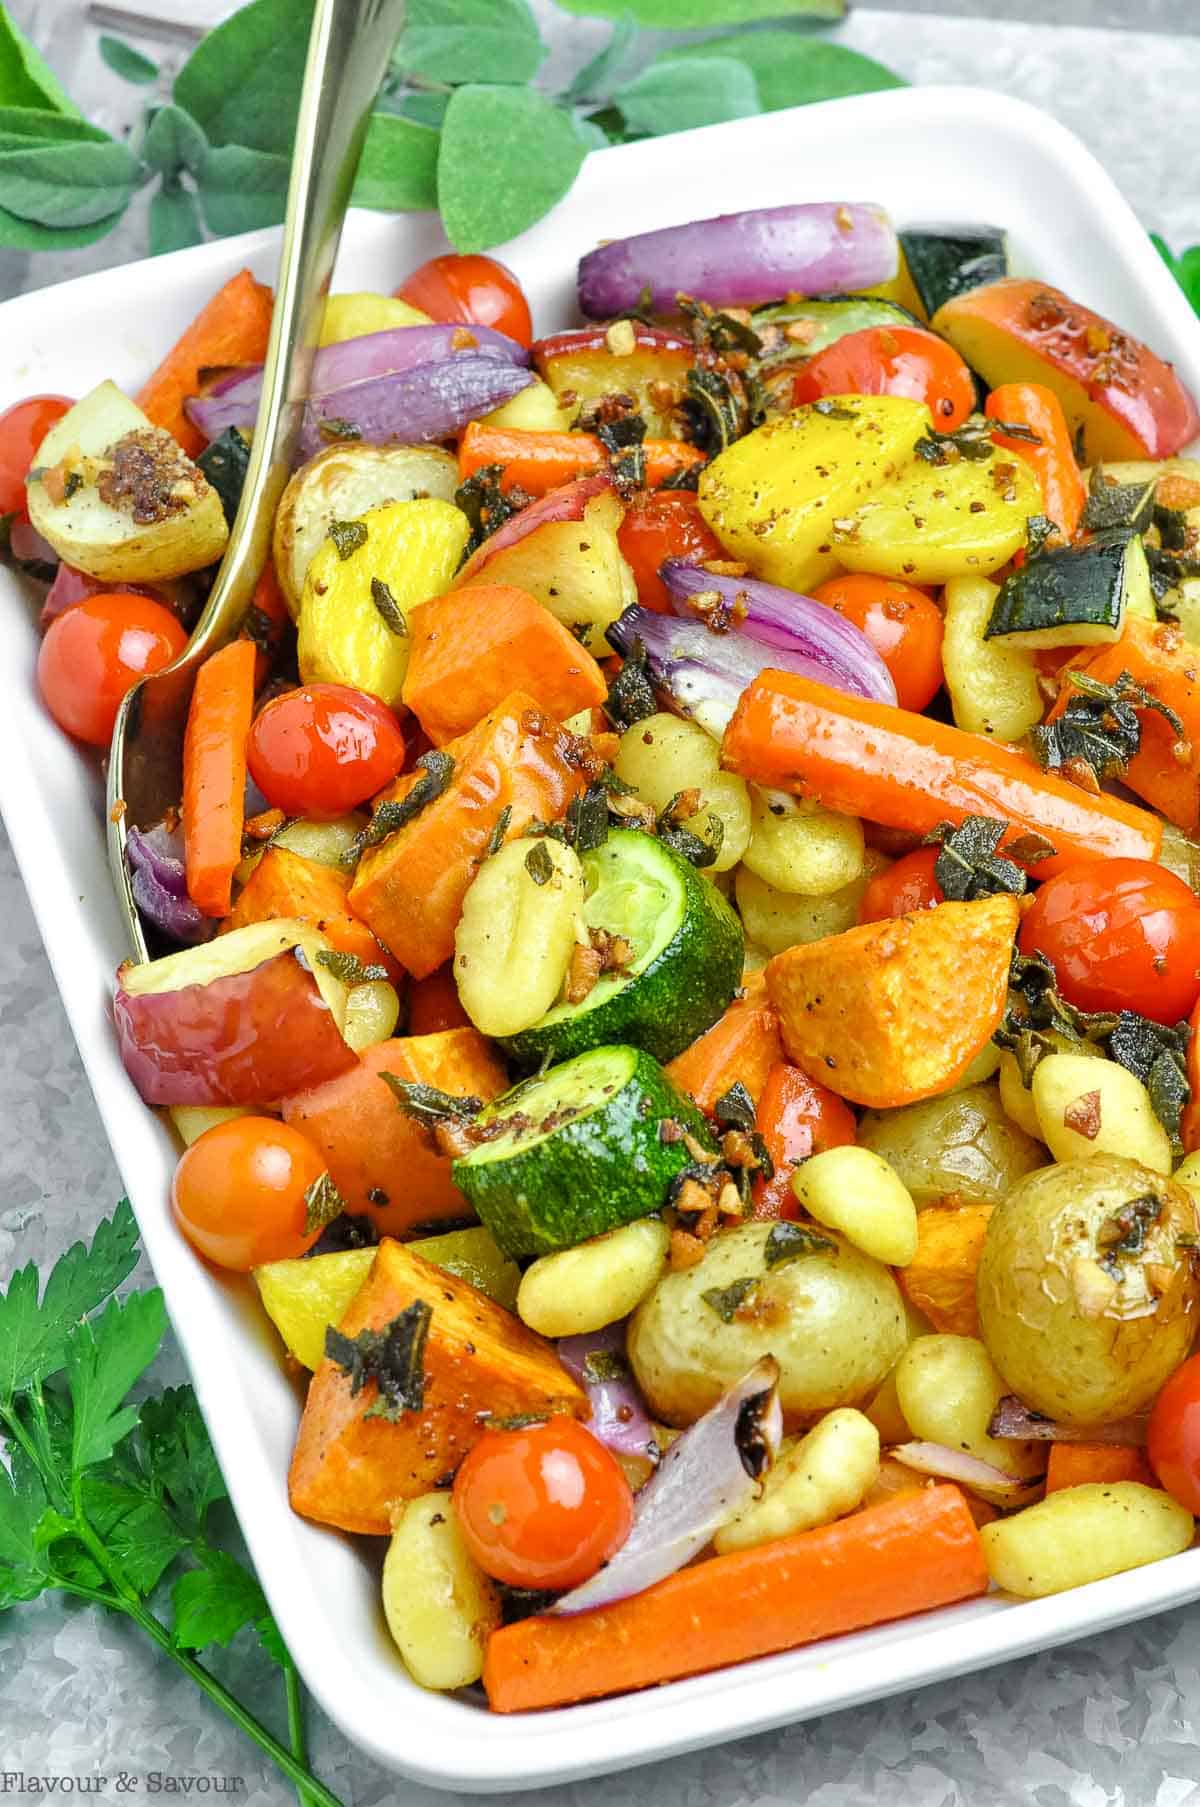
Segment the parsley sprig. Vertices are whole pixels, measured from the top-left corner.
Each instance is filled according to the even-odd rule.
[[[267,1754],[295,1786],[305,1807],[340,1807],[306,1765],[300,1681],[254,1574],[216,1541],[209,1515],[227,1492],[191,1388],[183,1385],[134,1402],[129,1396],[157,1355],[167,1322],[159,1288],[114,1296],[138,1260],[137,1232],[125,1201],[99,1225],[90,1245],[73,1244],[43,1280],[33,1262],[15,1271],[0,1302],[0,1610],[56,1590],[128,1618]],[[293,1749],[284,1746],[196,1657],[205,1647],[224,1644],[249,1626],[284,1676]]]

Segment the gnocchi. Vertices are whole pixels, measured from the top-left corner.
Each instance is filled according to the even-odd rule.
[[[820,1223],[838,1231],[863,1252],[886,1265],[904,1266],[914,1258],[918,1239],[916,1206],[906,1187],[886,1161],[869,1149],[853,1145],[828,1149],[813,1155],[796,1169],[792,1187],[803,1210]]]
[[[720,770],[718,744],[695,723],[662,712],[636,723],[623,734],[614,765],[617,775],[658,812],[667,808],[682,792],[699,791],[696,813],[684,821],[689,830],[717,846],[716,858],[707,870],[716,874],[730,870],[742,859],[751,837],[752,814],[749,790],[743,779]],[[715,817],[720,827],[714,832],[706,818]]]
[[[567,1249],[538,1258],[524,1271],[517,1297],[517,1313],[528,1326],[544,1336],[557,1338],[598,1330],[629,1315],[657,1282],[666,1261],[670,1234],[660,1218],[641,1219]]]
[[[395,988],[385,980],[369,980],[350,988],[347,998],[346,1015],[343,1033],[348,1044],[357,1052],[390,1038],[394,1033],[399,1019],[400,1001]]]
[[[778,890],[743,863],[738,867],[735,882],[735,897],[748,938],[772,956],[800,943],[810,943],[842,932],[856,925],[862,898],[870,879],[890,863],[871,849],[865,849],[862,873],[839,890],[818,897]]]
[[[824,897],[840,892],[863,876],[864,868],[864,843],[862,826],[856,817],[834,813],[818,805],[755,786],[750,791],[752,830],[742,858],[746,867],[774,889],[789,894]]]
[[[896,1369],[896,1391],[900,1411],[917,1439],[963,1450],[1018,1480],[1032,1478],[1044,1472],[1046,1454],[1037,1443],[991,1437],[988,1428],[997,1405],[1007,1389],[982,1342],[978,1338],[939,1333],[913,1340],[904,1352]],[[985,1498],[989,1490],[979,1488]]]
[[[878,1476],[880,1457],[880,1435],[875,1425],[860,1411],[843,1407],[827,1414],[805,1435],[784,1449],[766,1476],[761,1496],[747,1505],[717,1531],[713,1544],[720,1555],[824,1525],[858,1507]]]
[[[424,1687],[440,1691],[464,1687],[481,1679],[486,1638],[501,1622],[499,1589],[477,1567],[467,1549],[448,1492],[433,1492],[406,1502],[397,1517],[383,1566],[382,1589],[384,1612],[390,1633],[413,1679]]]
[[[1058,1490],[1033,1506],[984,1526],[980,1533],[989,1574],[996,1585],[1008,1592],[1026,1598],[1044,1597],[1183,1552],[1191,1545],[1195,1528],[1191,1514],[1164,1492],[1134,1481],[1088,1484]]]
[[[1056,1162],[1084,1160],[1108,1153],[1126,1156],[1157,1172],[1170,1174],[1172,1164],[1169,1138],[1153,1109],[1146,1087],[1131,1073],[1115,1061],[1074,1054],[1049,1054],[1036,1067],[1030,1092],[1041,1135]]]
[[[454,974],[463,1008],[480,1032],[494,1036],[517,1034],[541,1019],[558,998],[576,940],[586,939],[580,930],[586,893],[583,869],[575,850],[548,838],[512,840],[484,862],[467,892],[455,937]]]

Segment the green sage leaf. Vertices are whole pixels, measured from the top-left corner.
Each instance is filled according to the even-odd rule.
[[[637,34],[636,23],[628,11],[624,11],[615,19],[608,43],[580,69],[572,81],[565,97],[568,104],[589,101],[593,103],[607,101],[614,80],[629,53]]]
[[[677,49],[671,55],[691,61],[717,56],[739,59],[755,77],[762,110],[767,111],[903,86],[905,81],[872,58],[807,34],[776,29],[736,34]]]
[[[124,80],[137,85],[146,85],[155,81],[159,74],[159,66],[148,57],[124,40],[102,33],[98,41],[100,54],[105,64]]]
[[[403,73],[455,85],[476,82],[524,84],[534,76],[547,54],[527,0],[409,0],[405,23],[392,60]]]
[[[208,152],[198,184],[200,199],[206,225],[215,236],[227,236],[276,224],[284,219],[291,160],[286,156],[237,145],[221,145]]]
[[[627,13],[638,26],[677,30],[750,24],[758,21],[791,18],[838,20],[846,15],[846,0],[557,0],[563,9],[577,15],[615,18]]]
[[[151,199],[149,213],[149,255],[154,257],[203,242],[204,233],[195,196],[179,184],[164,181]]]
[[[434,210],[437,206],[437,176],[439,133],[429,126],[398,115],[378,113],[372,115],[351,198],[356,205],[391,212]]]
[[[459,252],[481,251],[515,236],[544,216],[571,188],[586,153],[569,114],[537,90],[526,89],[468,85],[456,90],[446,111],[437,166],[438,199],[446,234]]]
[[[31,42],[19,30],[4,7],[0,5],[0,105],[35,109],[78,116],[78,110]]]
[[[63,251],[87,246],[106,236],[118,225],[124,211],[124,207],[88,225],[71,227],[53,227],[23,219],[0,206],[0,246],[26,251]]]
[[[1200,244],[1183,250],[1177,257],[1158,234],[1150,233],[1152,242],[1196,312],[1200,315]]]
[[[26,147],[32,140],[41,143],[110,143],[110,135],[81,118],[26,106],[0,106],[0,150]]]
[[[0,152],[0,206],[21,219],[44,226],[66,228],[87,227],[123,211],[132,194],[138,173],[137,160],[127,146],[110,141],[83,146],[69,143],[35,144]]]
[[[143,160],[170,182],[183,170],[198,177],[202,172],[208,151],[207,139],[202,129],[185,109],[171,102],[155,110],[148,125],[141,151]]]
[[[417,123],[440,130],[450,96],[448,92],[426,92],[413,90],[405,94],[401,103],[402,116]]]
[[[747,66],[734,58],[715,56],[691,59],[666,56],[649,65],[612,97],[630,132],[645,135],[662,135],[757,114],[761,110],[756,80]]]
[[[173,98],[193,116],[213,145],[240,145],[254,150],[287,154],[291,151],[315,0],[251,0],[201,40],[175,78]]]

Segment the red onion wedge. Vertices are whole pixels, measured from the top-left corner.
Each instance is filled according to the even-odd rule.
[[[795,204],[744,211],[610,241],[580,259],[577,281],[579,304],[585,317],[604,318],[644,308],[646,290],[652,311],[671,314],[680,292],[718,306],[747,305],[774,300],[789,294],[840,294],[870,288],[894,278],[898,267],[898,238],[884,211],[874,204],[829,202]]]
[[[570,1374],[585,1388],[592,1406],[588,1429],[618,1455],[646,1459],[656,1466],[660,1454],[653,1428],[625,1356],[625,1321],[620,1321],[595,1332],[562,1338],[556,1343],[559,1359]]]
[[[181,837],[160,824],[147,831],[131,828],[126,837],[126,855],[131,874],[131,888],[135,902],[146,919],[171,939],[182,944],[194,944],[206,939],[216,925],[200,911],[188,895]]]
[[[917,1472],[957,1483],[974,1491],[985,1493],[994,1504],[1017,1505],[1028,1503],[1034,1490],[1043,1486],[1042,1477],[1022,1479],[959,1449],[930,1442],[914,1441],[891,1448],[888,1452],[894,1459]]]
[[[655,1473],[636,1496],[634,1524],[624,1545],[599,1573],[558,1600],[550,1610],[554,1614],[573,1613],[605,1605],[640,1592],[681,1568],[709,1542],[717,1529],[753,1496],[759,1481],[776,1457],[783,1429],[777,1387],[779,1370],[774,1358],[766,1357],[671,1445]]]
[[[447,439],[472,420],[511,399],[534,380],[528,370],[491,356],[462,354],[311,395],[305,407],[298,447],[298,459],[305,461],[341,438],[359,439],[369,444],[419,444]]]
[[[1097,1426],[1083,1426],[1055,1421],[1033,1411],[1011,1393],[1000,1398],[988,1428],[988,1435],[1001,1439],[1088,1443],[1121,1446],[1143,1447],[1147,1444],[1149,1414],[1134,1416]]]

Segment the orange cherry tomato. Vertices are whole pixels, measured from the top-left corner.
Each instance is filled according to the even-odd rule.
[[[26,507],[25,481],[34,456],[47,433],[75,404],[68,398],[56,395],[37,395],[14,404],[0,414],[0,514],[23,513]]]
[[[969,368],[955,349],[935,334],[915,326],[873,326],[843,336],[805,362],[794,376],[792,396],[794,406],[829,396],[857,394],[903,396],[928,404],[936,430],[947,433],[961,425],[975,407],[975,385]]]
[[[939,608],[923,591],[894,579],[863,573],[852,573],[827,580],[812,591],[813,598],[827,605],[858,627],[883,659],[895,683],[899,706],[915,712],[923,711],[943,683],[942,650],[944,623]]]
[[[867,886],[860,904],[858,922],[864,924],[932,908],[945,900],[933,874],[939,849],[932,846],[916,848],[872,879]]]
[[[846,1102],[789,1064],[780,1061],[771,1067],[756,1110],[756,1128],[763,1139],[775,1170],[771,1179],[755,1182],[753,1213],[755,1217],[796,1217],[798,1208],[791,1182],[796,1167],[810,1156],[830,1148],[852,1144],[856,1138],[856,1119]]]
[[[288,814],[332,818],[344,814],[380,791],[403,767],[406,750],[405,737],[392,711],[379,698],[347,686],[331,683],[313,683],[300,686],[267,703],[254,720],[246,748],[249,773],[269,803]]]
[[[244,1273],[263,1263],[302,1255],[317,1240],[321,1229],[306,1230],[308,1211],[305,1195],[326,1170],[319,1152],[297,1130],[272,1118],[248,1116],[226,1120],[203,1133],[182,1155],[172,1181],[171,1206],[177,1225],[196,1250],[219,1267]]]
[[[1182,879],[1152,863],[1132,858],[1088,860],[1068,867],[1042,884],[1020,926],[1019,941],[1022,953],[1041,952],[1053,962],[1061,995],[1078,1008],[1090,1011],[1131,1010],[1154,1021],[1170,1025],[1189,1015],[1200,997],[1200,903]]]
[[[697,561],[726,558],[725,551],[699,512],[697,497],[688,491],[656,491],[639,493],[628,507],[618,533],[618,548],[633,571],[641,606],[666,614],[672,613],[670,600],[658,570],[666,559],[679,558]]]
[[[121,700],[139,677],[160,670],[179,654],[187,644],[187,635],[175,616],[156,600],[131,592],[101,591],[72,606],[50,624],[39,651],[37,674],[42,697],[55,721],[68,733],[92,745],[108,746]]]
[[[1192,1355],[1170,1376],[1157,1396],[1149,1418],[1147,1456],[1159,1483],[1177,1501],[1193,1514],[1200,1514],[1200,1356]]]
[[[435,322],[458,322],[491,327],[528,348],[532,343],[532,324],[529,306],[515,274],[493,257],[477,254],[444,254],[431,259],[410,274],[395,291],[395,295],[427,313]]]
[[[468,1548],[484,1572],[509,1585],[529,1589],[567,1590],[591,1578],[625,1541],[633,1521],[633,1494],[614,1455],[574,1418],[557,1415],[542,1423],[511,1431],[487,1431],[462,1462],[453,1485],[453,1502]]]

